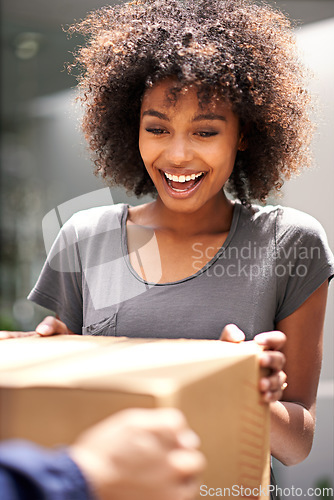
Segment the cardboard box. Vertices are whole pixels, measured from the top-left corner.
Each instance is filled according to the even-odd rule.
[[[247,487],[246,496],[257,497],[257,489],[266,488],[269,483],[269,406],[260,402],[258,390],[259,368],[258,359],[260,348],[251,341],[238,345],[217,341],[195,340],[150,340],[104,337],[56,336],[45,338],[34,337],[5,340],[0,343],[0,439],[25,438],[46,446],[71,443],[82,430],[114,412],[129,407],[177,407],[183,411],[190,425],[200,435],[203,451],[208,459],[208,467],[203,479],[200,497],[205,496],[229,496],[242,496]]]

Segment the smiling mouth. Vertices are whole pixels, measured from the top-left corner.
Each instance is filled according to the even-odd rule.
[[[197,173],[176,175],[161,171],[162,174],[166,181],[168,185],[173,191],[178,192],[185,192],[189,191],[197,184],[202,180],[205,174],[204,172],[199,172]]]

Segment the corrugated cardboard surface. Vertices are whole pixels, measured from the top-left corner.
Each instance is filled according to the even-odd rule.
[[[33,337],[7,340],[0,343],[0,439],[13,437],[26,438],[47,446],[71,443],[83,429],[116,411],[129,407],[151,407],[174,406],[180,408],[185,414],[190,425],[200,436],[203,450],[208,460],[208,467],[202,482],[214,491],[218,488],[233,491],[242,487],[252,490],[269,485],[269,406],[260,402],[258,390],[259,367],[258,362],[259,347],[251,342],[236,345],[218,341],[174,340],[148,340],[117,338],[68,336],[55,336],[47,338]]]

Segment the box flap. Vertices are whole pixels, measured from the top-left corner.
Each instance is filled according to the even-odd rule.
[[[180,339],[176,340],[151,340],[120,338],[65,336],[60,335],[46,338],[34,337],[9,340],[1,343],[0,360],[1,387],[8,387],[74,387],[104,389],[118,387],[126,388],[129,380],[133,391],[136,386],[136,379],[142,391],[144,381],[151,391],[156,386],[174,388],[173,380],[177,380],[179,384],[205,375],[245,357],[253,356],[261,351],[260,347],[251,341],[238,345],[221,341]],[[154,369],[154,379],[149,371]]]

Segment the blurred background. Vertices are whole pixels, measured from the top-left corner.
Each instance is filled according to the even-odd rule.
[[[87,12],[107,4],[104,0],[1,0],[1,7],[1,200],[1,222],[0,329],[32,329],[45,314],[45,310],[28,302],[26,297],[36,280],[46,256],[41,223],[45,215],[56,207],[74,198],[88,194],[96,190],[95,200],[99,203],[101,183],[92,173],[93,169],[79,127],[80,111],[74,103],[75,78],[67,74],[65,63],[71,61],[71,51],[83,41],[78,36],[69,38],[62,28],[85,16]],[[315,75],[311,88],[319,97],[320,111],[318,119],[319,127],[314,143],[315,164],[313,168],[285,185],[280,199],[269,201],[295,207],[315,216],[324,225],[332,249],[334,249],[334,168],[332,151],[334,139],[334,0],[283,0],[272,3],[297,22],[296,33],[302,56]],[[325,485],[334,486],[333,439],[333,366],[334,352],[333,335],[334,313],[334,292],[331,285],[325,332],[324,362],[319,391],[318,418],[315,442],[311,455],[303,464],[290,468],[274,463],[279,485],[286,489],[284,498],[292,498],[291,487],[307,489]],[[120,188],[111,191],[114,202],[124,201],[134,204],[144,201],[131,198]]]

